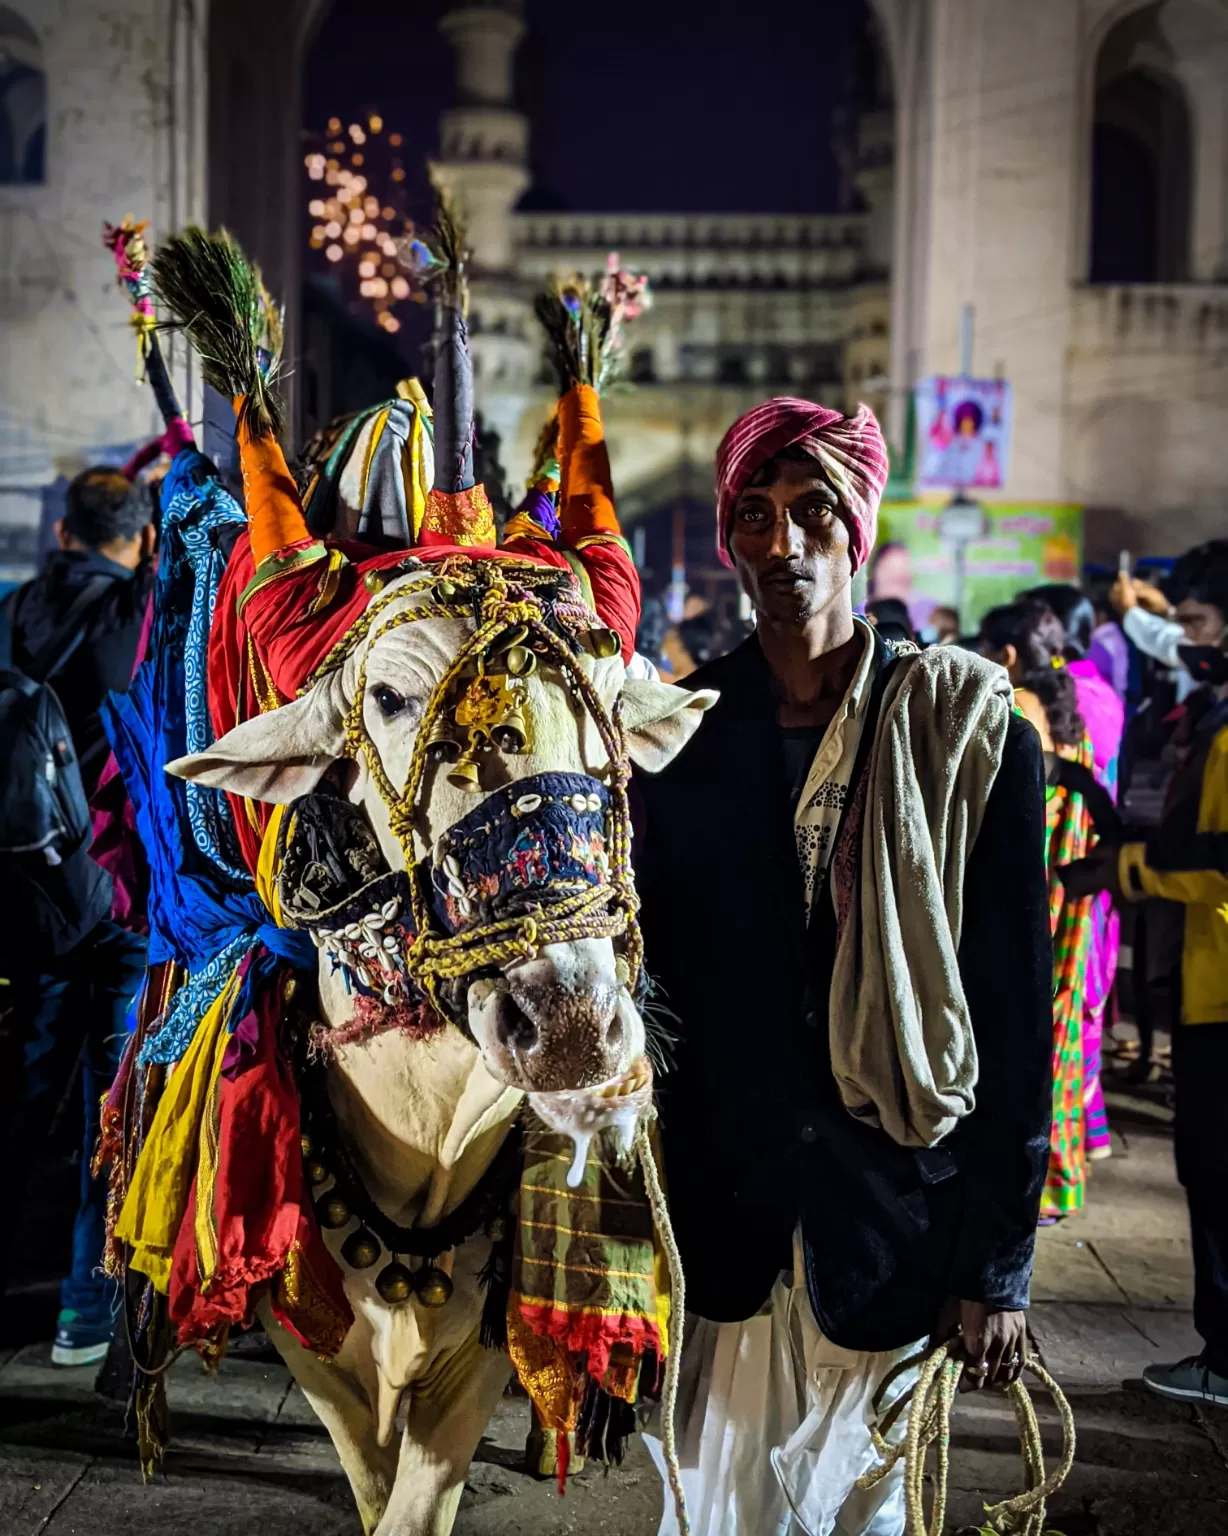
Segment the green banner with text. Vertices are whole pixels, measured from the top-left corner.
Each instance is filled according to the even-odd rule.
[[[987,534],[967,545],[964,612],[959,617],[964,632],[973,630],[986,610],[1010,601],[1025,589],[1047,582],[1079,583],[1082,569],[1083,507],[1069,504],[996,504],[984,506]],[[907,603],[915,626],[925,628],[933,608],[954,604],[954,567],[952,553],[939,536],[939,515],[942,503],[936,500],[884,503],[880,511],[877,544],[871,567],[871,586],[874,597],[899,597]]]

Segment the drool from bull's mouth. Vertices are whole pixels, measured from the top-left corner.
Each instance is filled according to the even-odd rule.
[[[607,1128],[615,1131],[624,1155],[630,1152],[640,1120],[651,1104],[653,1087],[652,1069],[647,1057],[641,1055],[623,1075],[604,1084],[581,1090],[529,1094],[530,1105],[550,1128],[571,1137],[574,1147],[574,1158],[567,1176],[568,1187],[575,1188],[581,1184],[590,1147],[595,1137]]]

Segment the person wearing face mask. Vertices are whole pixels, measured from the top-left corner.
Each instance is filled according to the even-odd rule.
[[[1214,540],[1188,551],[1175,565],[1168,586],[1178,594],[1175,606],[1157,586],[1120,572],[1109,592],[1109,602],[1120,616],[1122,628],[1128,639],[1144,654],[1181,673],[1179,694],[1186,695],[1196,682],[1184,667],[1180,653],[1183,646],[1218,646],[1228,629],[1228,540]]]
[[[966,1388],[1010,1382],[1021,1370],[1035,1226],[1048,1157],[1052,1020],[1041,751],[1036,733],[1014,711],[1006,673],[963,649],[892,642],[852,612],[851,580],[871,549],[888,460],[878,424],[866,406],[852,416],[786,397],[748,411],[727,432],[717,457],[718,548],[756,609],[756,631],[742,644],[684,681],[721,693],[702,730],[667,771],[636,780],[645,815],[636,868],[646,949],[675,1038],[673,1068],[663,1080],[661,1130],[671,1209],[688,1285],[678,1441],[694,1536],[762,1536],[796,1522],[812,1536],[900,1536],[906,1527],[901,1466],[868,1491],[855,1485],[877,1460],[870,1434],[878,1388],[898,1369],[889,1397],[907,1389],[927,1341],[956,1338]]]

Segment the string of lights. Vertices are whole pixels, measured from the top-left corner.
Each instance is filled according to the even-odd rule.
[[[402,321],[396,313],[398,304],[423,301],[425,295],[408,280],[398,263],[398,240],[412,236],[414,227],[404,208],[405,171],[400,152],[404,140],[399,132],[386,131],[383,117],[372,111],[363,122],[354,121],[344,128],[340,117],[329,118],[326,131],[303,158],[310,189],[307,211],[312,221],[308,244],[336,267],[356,300],[371,307],[376,323],[391,335],[400,330]]]

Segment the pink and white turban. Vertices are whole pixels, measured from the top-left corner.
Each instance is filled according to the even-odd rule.
[[[775,397],[745,413],[732,424],[720,444],[716,458],[718,549],[723,564],[733,566],[728,547],[733,502],[755,472],[787,447],[798,445],[818,461],[849,518],[849,548],[853,572],[865,563],[874,544],[878,509],[888,476],[888,453],[879,425],[872,411],[864,403],[852,417],[799,398]]]

